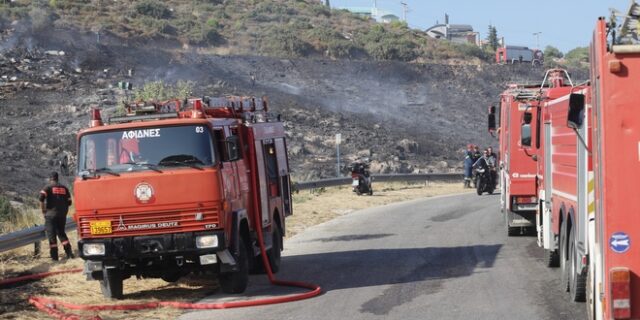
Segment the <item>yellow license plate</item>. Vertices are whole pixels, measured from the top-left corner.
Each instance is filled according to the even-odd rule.
[[[90,231],[92,235],[96,235],[111,234],[112,232],[112,228],[111,221],[109,220],[98,220],[96,221],[91,221],[90,224]]]

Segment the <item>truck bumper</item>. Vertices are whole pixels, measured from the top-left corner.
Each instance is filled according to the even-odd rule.
[[[535,226],[536,212],[535,210],[523,210],[517,211],[507,210],[507,222],[509,227],[531,227]]]
[[[82,239],[78,241],[78,248],[82,259],[86,260],[85,267],[85,273],[90,279],[100,275],[105,268],[119,268],[125,270],[129,270],[131,274],[141,275],[157,273],[167,269],[180,269],[186,271],[200,269],[215,270],[219,272],[231,272],[237,269],[236,261],[226,248],[223,231],[209,232],[193,232],[131,237],[124,237],[93,239]],[[215,235],[218,240],[217,246],[208,248],[197,248],[196,241],[197,236],[210,236]],[[104,245],[104,254],[87,254],[83,248],[89,245]],[[213,264],[220,267],[212,268]]]

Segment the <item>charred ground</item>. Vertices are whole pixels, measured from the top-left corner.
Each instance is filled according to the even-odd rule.
[[[346,163],[358,156],[368,156],[373,160],[372,170],[376,172],[406,172],[449,171],[459,167],[462,147],[470,142],[486,145],[497,143],[486,132],[486,107],[497,100],[497,96],[508,82],[541,81],[544,70],[524,66],[414,64],[410,63],[309,59],[282,59],[259,56],[223,56],[203,54],[195,50],[177,50],[161,41],[136,41],[103,35],[98,43],[94,34],[70,29],[52,29],[34,34],[21,31],[19,23],[5,28],[0,47],[0,180],[0,192],[13,200],[20,201],[33,195],[42,184],[47,173],[58,168],[58,161],[66,155],[72,159],[75,152],[75,133],[88,124],[88,112],[92,106],[99,106],[109,115],[117,110],[126,93],[115,88],[118,81],[130,81],[137,87],[148,81],[161,80],[171,84],[179,80],[194,81],[194,96],[231,94],[269,96],[273,110],[282,114],[286,122],[292,166],[296,179],[303,180],[335,176],[335,133],[343,134],[342,163]]]

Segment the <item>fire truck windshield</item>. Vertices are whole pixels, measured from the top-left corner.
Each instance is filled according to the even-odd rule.
[[[209,129],[205,126],[191,125],[187,126],[147,127],[133,129],[117,130],[86,134],[81,137],[78,158],[78,174],[82,176],[99,172],[114,175],[119,175],[119,173],[143,170],[151,170],[162,172],[161,169],[185,166],[199,169],[203,166],[210,166],[216,163],[216,159],[211,135]]]

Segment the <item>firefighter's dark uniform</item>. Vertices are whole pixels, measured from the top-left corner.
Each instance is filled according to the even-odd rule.
[[[49,241],[51,258],[58,261],[58,247],[56,237],[60,239],[62,245],[68,258],[73,258],[72,249],[65,231],[66,219],[68,209],[72,202],[69,190],[63,185],[56,182],[41,190],[39,200],[45,204],[47,210],[44,212],[45,220],[45,230]]]

